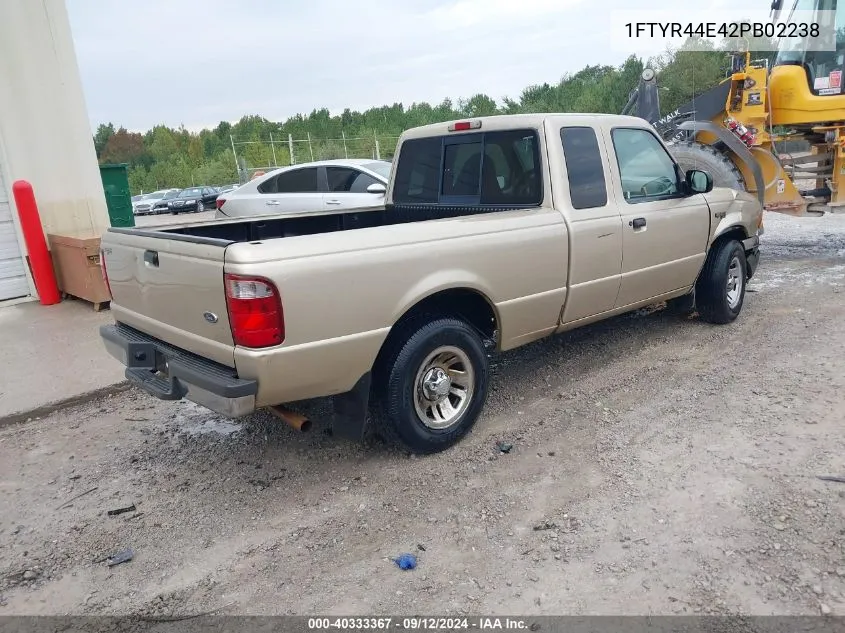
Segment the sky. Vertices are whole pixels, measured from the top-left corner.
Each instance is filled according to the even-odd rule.
[[[593,64],[620,65],[630,53],[644,58],[664,51],[669,39],[628,37],[623,24],[632,20],[719,20],[721,12],[738,5],[727,0],[703,0],[694,15],[677,0],[652,0],[646,4],[626,0],[427,0],[66,0],[91,125],[108,122],[140,132],[159,124],[196,130],[254,114],[276,121],[325,107],[335,114],[346,108],[361,110],[386,104],[465,98],[483,92],[499,102],[503,96],[517,97],[527,85],[558,82],[563,75]],[[770,0],[739,0],[739,7],[765,19]]]

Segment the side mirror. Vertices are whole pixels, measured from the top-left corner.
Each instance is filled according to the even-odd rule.
[[[367,192],[373,194],[384,194],[386,191],[386,186],[380,183],[373,183],[367,187]]]
[[[686,171],[685,178],[686,184],[689,192],[694,193],[709,193],[713,188],[713,180],[709,173],[699,170],[694,169]]]

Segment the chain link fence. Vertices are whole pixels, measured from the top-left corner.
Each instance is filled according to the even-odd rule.
[[[315,161],[335,159],[354,159],[392,160],[400,136],[374,134],[370,136],[347,137],[343,132],[341,138],[315,138],[308,134],[306,139],[294,139],[291,135],[279,137],[270,134],[267,139],[253,140],[240,140],[230,135],[230,139],[238,167],[238,171],[242,184],[258,174],[282,167]]]

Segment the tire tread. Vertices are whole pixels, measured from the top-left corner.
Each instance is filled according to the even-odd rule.
[[[734,320],[741,310],[744,301],[745,287],[746,282],[744,252],[741,245],[735,240],[727,240],[716,244],[711,249],[708,255],[696,286],[696,308],[699,314],[704,321],[715,324],[725,324]],[[735,315],[727,305],[721,270],[726,269],[732,256],[737,249],[741,252],[740,261],[743,271],[743,295]]]
[[[373,400],[373,420],[376,432],[388,443],[399,446],[418,454],[434,453],[452,446],[472,428],[486,399],[489,368],[485,365],[474,368],[479,377],[474,399],[466,418],[456,427],[448,432],[432,435],[429,442],[410,441],[402,435],[399,427],[403,423],[400,418],[404,395],[395,388],[395,383],[402,378],[395,373],[397,367],[407,363],[407,358],[415,353],[418,348],[414,341],[427,338],[447,329],[460,330],[474,341],[485,364],[487,357],[482,339],[474,329],[464,321],[450,316],[430,314],[419,314],[399,324],[386,343],[374,373]]]

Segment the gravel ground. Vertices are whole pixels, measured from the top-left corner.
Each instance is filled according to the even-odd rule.
[[[720,328],[648,309],[529,346],[498,359],[485,415],[461,445],[431,458],[413,458],[372,440],[360,446],[331,437],[321,423],[303,435],[262,414],[236,425],[188,403],[167,404],[132,391],[0,432],[0,614],[147,614],[170,617],[216,609],[233,614],[722,614],[845,614],[845,484],[819,480],[817,475],[845,475],[845,322],[845,216],[797,219],[768,214],[762,263],[738,322]],[[416,570],[402,572],[389,558],[412,551],[420,558]],[[131,546],[133,561],[109,568],[105,557]],[[514,445],[508,454],[496,450],[497,440]],[[107,511],[133,505],[136,509],[111,517]],[[305,405],[318,418],[323,402]]]

